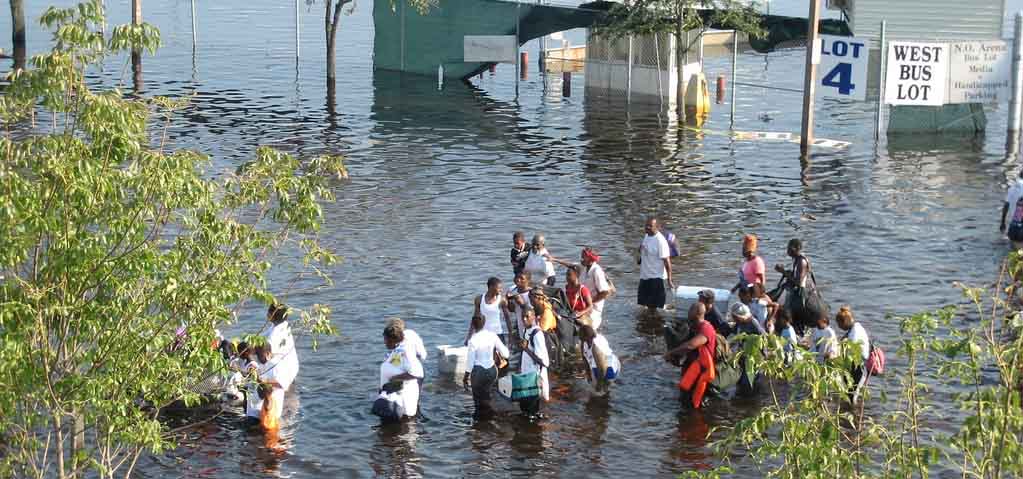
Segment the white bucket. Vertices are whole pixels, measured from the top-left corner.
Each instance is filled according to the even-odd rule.
[[[504,398],[510,400],[512,393],[512,378],[510,374],[503,377],[499,378],[497,382],[499,394]]]

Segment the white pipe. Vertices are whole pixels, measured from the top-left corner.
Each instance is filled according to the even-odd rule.
[[[197,33],[196,4],[195,0],[191,0],[191,20],[192,26],[193,48],[193,53],[197,48]]]

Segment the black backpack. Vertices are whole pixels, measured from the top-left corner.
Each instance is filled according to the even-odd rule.
[[[1013,216],[1008,228],[1007,235],[1010,240],[1018,242],[1023,241],[1023,196],[1021,196],[1014,206]]]

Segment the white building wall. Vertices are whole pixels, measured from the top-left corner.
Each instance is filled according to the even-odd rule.
[[[984,40],[1001,38],[1005,0],[848,0],[852,3],[849,12],[850,26],[856,36],[871,39],[873,48],[877,48],[882,20],[887,20],[887,39],[892,40],[922,41],[935,40]]]

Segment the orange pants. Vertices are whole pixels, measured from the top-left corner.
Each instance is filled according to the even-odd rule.
[[[697,409],[700,407],[707,385],[715,379],[716,375],[713,358],[706,348],[702,347],[698,349],[698,357],[696,361],[692,361],[687,368],[677,386],[683,391],[691,393],[693,407]]]

